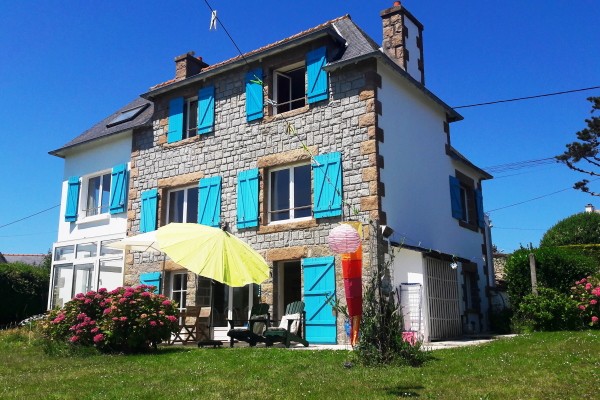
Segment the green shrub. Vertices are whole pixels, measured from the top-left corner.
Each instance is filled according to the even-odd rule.
[[[531,293],[531,277],[528,254],[534,253],[536,261],[536,273],[538,286],[554,289],[563,294],[569,295],[574,282],[592,274],[598,269],[597,263],[591,258],[567,248],[546,247],[537,249],[528,249],[522,248],[516,251],[508,258],[505,269],[507,289],[513,309],[518,310],[519,304],[525,296]]]
[[[0,265],[0,326],[13,323],[17,323],[26,318],[33,315],[42,313],[46,310],[49,281],[49,272],[47,269],[22,263],[5,263]]]
[[[577,303],[579,314],[582,319],[583,323],[591,327],[596,328],[600,328],[600,278],[596,276],[594,277],[590,276],[579,281],[578,280],[572,289],[573,293],[572,297]]]
[[[120,287],[109,292],[105,289],[78,294],[61,309],[51,311],[42,324],[42,331],[47,340],[71,344],[76,346],[93,347],[105,352],[123,352],[127,353],[145,351],[163,341],[169,339],[172,333],[176,331],[178,326],[176,305],[164,296],[153,294],[154,286],[141,285],[136,287]],[[48,349],[56,347],[49,344]]]
[[[541,239],[540,247],[553,247],[573,245],[579,245],[600,244],[600,213],[588,213],[584,212],[573,215],[560,221],[548,230]]]
[[[524,297],[513,317],[513,325],[518,332],[546,331],[574,330],[582,328],[582,324],[579,315],[576,301],[572,299],[568,296],[553,289],[543,287],[538,289],[538,295],[530,294]]]
[[[513,310],[510,308],[506,308],[501,310],[493,310],[490,314],[490,320],[491,330],[496,333],[505,334],[512,332],[511,324],[511,320],[513,316]]]

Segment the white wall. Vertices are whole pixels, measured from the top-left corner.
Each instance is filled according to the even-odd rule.
[[[459,168],[468,175],[469,171],[462,165],[457,164],[445,153],[446,135],[443,130],[445,112],[443,108],[435,103],[384,65],[380,64],[378,71],[382,78],[382,87],[378,91],[378,98],[382,105],[382,114],[379,118],[379,125],[384,131],[384,143],[379,144],[380,153],[384,158],[384,167],[381,171],[381,180],[385,186],[385,195],[382,199],[382,206],[387,216],[387,224],[395,230],[391,240],[462,257],[482,265],[481,244],[483,240],[481,234],[459,226],[457,220],[452,218],[449,185],[449,175],[455,175],[455,169]]]
[[[409,74],[415,79],[421,83],[422,78],[422,74],[418,67],[419,61],[421,57],[421,51],[417,45],[417,39],[419,35],[419,29],[409,18],[405,18],[404,23],[408,31],[408,37],[406,40],[405,48],[409,51],[409,58],[406,69]]]
[[[74,176],[80,177],[102,171],[109,171],[118,164],[129,163],[131,156],[131,133],[127,132],[104,140],[95,141],[92,146],[83,146],[65,156],[65,162],[58,227],[58,238],[57,242],[61,242],[107,235],[122,233],[124,238],[127,226],[127,212],[101,217],[82,218],[80,214],[77,222],[65,222],[64,217],[66,208],[67,184],[69,177]],[[85,185],[81,184],[79,206],[80,210],[86,205],[81,203],[85,196]]]
[[[469,260],[478,265],[482,313],[488,309],[485,287],[484,263],[482,253],[483,234],[461,227],[452,216],[449,183],[449,175],[455,176],[455,168],[477,181],[479,178],[474,170],[450,158],[446,153],[447,136],[443,128],[446,118],[444,109],[384,64],[380,62],[378,72],[382,78],[382,84],[378,92],[378,99],[382,105],[382,114],[377,121],[384,132],[384,142],[379,145],[380,153],[384,158],[384,167],[381,171],[381,180],[385,186],[385,195],[382,199],[382,206],[387,218],[387,224],[395,231],[390,240],[436,251]]]

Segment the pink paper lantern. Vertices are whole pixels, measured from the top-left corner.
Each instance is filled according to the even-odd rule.
[[[361,240],[359,234],[356,229],[346,224],[342,224],[332,229],[330,233],[328,239],[330,249],[336,254],[351,253],[355,252],[361,244]]]

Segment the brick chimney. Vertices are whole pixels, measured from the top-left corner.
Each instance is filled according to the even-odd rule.
[[[385,54],[389,56],[394,62],[407,72],[415,79],[424,85],[425,83],[423,52],[423,42],[422,37],[423,25],[409,12],[402,6],[400,1],[395,1],[392,7],[381,11],[380,15],[382,19],[383,27],[383,37],[382,48]]]
[[[182,80],[189,77],[197,74],[204,68],[209,65],[202,61],[202,57],[194,57],[195,53],[192,51],[185,54],[179,56],[175,58],[176,69],[175,80],[176,81]]]

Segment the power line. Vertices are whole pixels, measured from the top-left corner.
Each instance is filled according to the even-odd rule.
[[[510,230],[529,231],[544,231],[548,229],[534,228],[526,228],[508,227],[499,227],[493,226],[492,229]]]
[[[246,64],[247,65],[249,65],[247,61],[239,47],[230,34],[218,16],[215,15],[215,17],[229,38]],[[211,13],[215,13],[215,11],[211,6],[208,1],[209,0],[204,0],[208,8],[210,9]]]
[[[40,214],[48,211],[58,207],[61,205],[59,204],[57,205],[56,205],[46,209],[27,216],[11,222],[3,225],[0,225],[0,228],[4,228],[5,227],[16,223],[27,219]]]
[[[527,168],[531,168],[543,165],[552,164],[558,163],[555,157],[549,157],[547,158],[529,160],[509,163],[492,166],[482,168],[486,171],[491,174],[517,170]]]
[[[541,94],[537,95],[506,99],[487,102],[465,105],[453,107],[453,109],[466,108],[497,104],[502,103],[533,99],[538,98],[547,97],[566,94],[585,91],[597,89],[600,89],[600,86],[592,86],[594,87],[583,88],[557,92]]]
[[[486,211],[489,213],[507,208],[523,204],[529,202],[537,200],[556,194],[569,190],[573,190],[573,186],[568,188],[562,189],[554,192],[543,195],[530,199],[519,202],[505,206],[490,210]],[[598,179],[591,180],[590,182],[596,181],[600,179],[600,178],[596,178]]]

